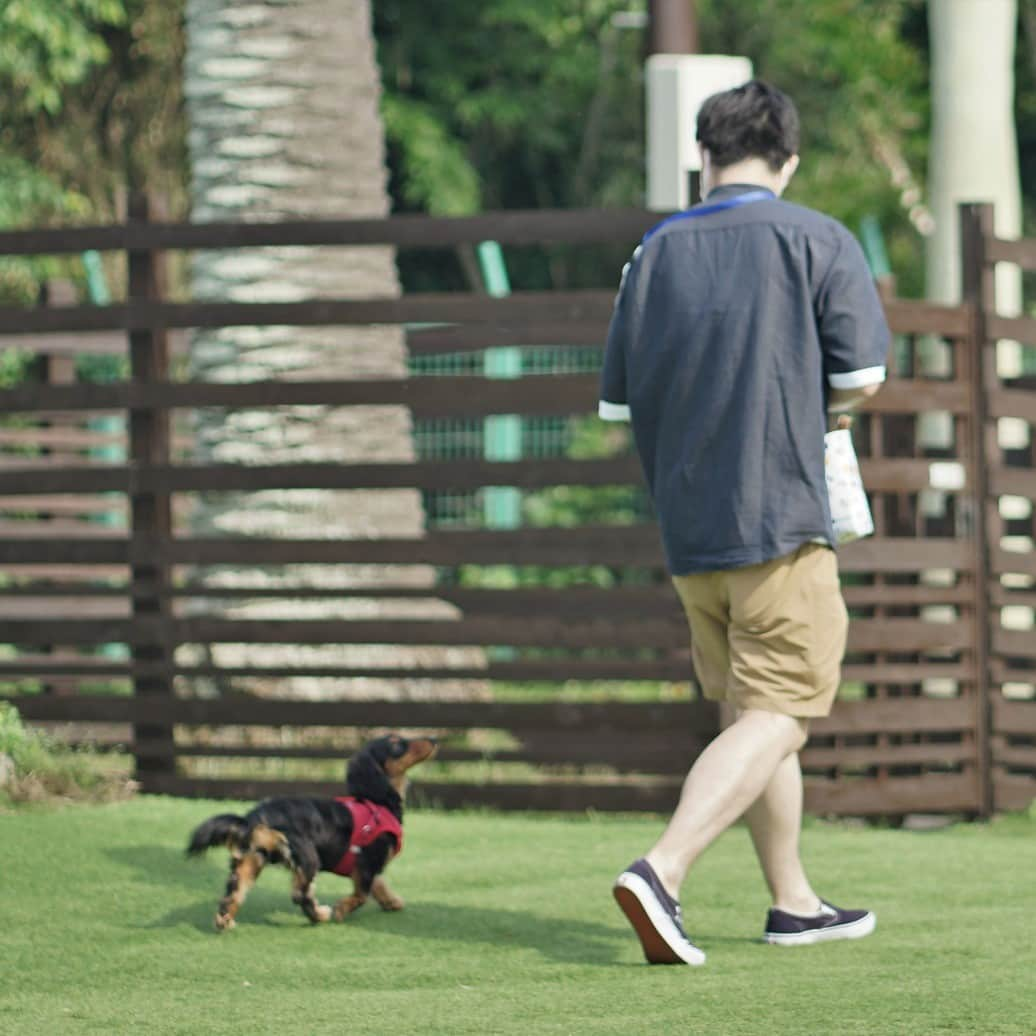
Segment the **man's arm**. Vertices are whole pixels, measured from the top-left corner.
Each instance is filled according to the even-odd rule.
[[[861,248],[849,232],[841,227],[839,247],[827,271],[816,300],[816,310],[827,389],[827,409],[836,413],[853,409],[875,394],[885,380],[888,349],[891,337],[882,305]]]
[[[627,398],[626,375],[626,359],[628,346],[636,333],[635,267],[640,253],[639,247],[630,262],[624,267],[609,329],[601,378],[598,415],[601,419],[609,421],[630,421],[631,417]]]
[[[833,388],[829,389],[827,408],[830,413],[843,413],[854,409],[866,400],[874,396],[880,388],[883,382],[879,381],[853,389],[841,389]]]

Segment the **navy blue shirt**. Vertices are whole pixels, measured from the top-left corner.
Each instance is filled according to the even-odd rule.
[[[610,327],[601,382],[600,416],[612,420],[631,420],[636,445],[659,519],[668,566],[673,575],[746,566],[782,556],[815,539],[834,545],[824,474],[827,387],[853,389],[883,381],[890,337],[883,310],[863,254],[853,235],[837,221],[751,185],[728,185],[712,191],[705,203],[668,219],[648,233],[624,271]]]

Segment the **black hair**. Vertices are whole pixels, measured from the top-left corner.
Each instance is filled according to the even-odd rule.
[[[761,80],[751,80],[741,86],[715,94],[706,99],[698,114],[696,138],[703,148],[709,151],[713,164],[718,167],[729,166],[750,157],[763,158],[775,173],[799,149],[799,119],[797,110],[791,99],[780,90]]]

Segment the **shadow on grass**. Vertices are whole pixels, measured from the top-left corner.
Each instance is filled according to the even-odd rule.
[[[633,936],[617,917],[615,926],[589,921],[540,915],[523,910],[413,901],[400,913],[383,913],[372,901],[342,925],[311,926],[290,900],[286,872],[275,867],[276,877],[283,879],[283,887],[263,887],[261,882],[252,890],[238,917],[240,926],[259,925],[282,929],[311,928],[316,931],[362,931],[364,939],[413,939],[529,948],[557,962],[606,965],[617,964],[616,958]],[[148,846],[108,848],[107,855],[114,863],[133,872],[136,879],[159,887],[208,891],[205,897],[190,905],[181,906],[134,926],[152,929],[186,925],[213,935],[213,917],[224,886],[226,871],[188,858],[167,846]],[[327,885],[321,890],[321,902],[330,904],[352,887],[344,881],[340,889]]]
[[[628,929],[585,920],[540,915],[524,910],[490,907],[482,907],[419,901],[410,903],[402,914],[380,918],[379,911],[357,916],[349,923],[368,932],[388,937],[410,938],[528,948],[541,953],[544,957],[561,963],[617,965],[619,953],[629,946],[632,935]]]
[[[412,940],[416,942],[446,942],[499,947],[520,947],[534,950],[552,961],[582,965],[617,966],[619,953],[630,945],[631,933],[599,923],[534,915],[522,910],[412,902],[400,913],[383,913],[372,902],[344,923],[313,926],[282,897],[256,889],[249,897],[238,917],[239,927],[262,926],[280,929],[311,929],[315,937],[338,938],[362,937],[373,951],[381,940]],[[175,909],[138,927],[153,929],[185,925],[212,934],[216,897],[208,901]]]

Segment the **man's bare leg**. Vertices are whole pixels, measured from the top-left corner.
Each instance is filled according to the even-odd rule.
[[[785,758],[800,749],[806,740],[806,725],[804,721],[778,713],[755,709],[742,711],[737,719],[714,739],[694,763],[684,784],[678,806],[660,839],[645,857],[668,892],[675,898],[690,867],[705,848],[759,797]]]
[[[820,900],[810,885],[802,864],[799,845],[802,814],[803,790],[799,756],[796,752],[787,756],[778,766],[766,787],[745,814],[757,855],[775,907],[786,912],[799,915],[815,914],[820,908]]]

